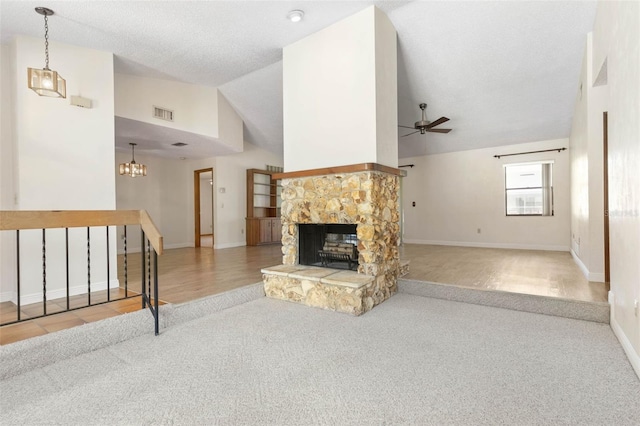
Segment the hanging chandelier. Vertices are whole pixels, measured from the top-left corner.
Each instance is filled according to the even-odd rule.
[[[35,11],[39,14],[44,16],[45,40],[45,67],[42,69],[32,68],[28,68],[28,87],[36,92],[39,96],[57,97],[66,98],[66,81],[55,71],[49,69],[48,17],[54,14],[53,10],[43,7],[36,7]]]
[[[137,144],[133,143],[129,143],[132,148],[132,158],[131,162],[123,163],[119,165],[119,175],[129,175],[130,177],[145,176],[147,175],[147,167],[142,164],[136,163],[134,155],[134,148]]]

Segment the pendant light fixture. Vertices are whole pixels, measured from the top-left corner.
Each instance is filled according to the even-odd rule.
[[[57,97],[66,98],[66,81],[55,71],[49,69],[48,17],[54,14],[53,10],[43,7],[36,7],[35,11],[39,14],[44,16],[45,40],[45,67],[42,69],[32,68],[28,68],[28,87],[36,92],[39,96]]]
[[[132,158],[131,162],[123,163],[119,165],[119,175],[129,175],[130,177],[145,176],[147,175],[147,170],[146,166],[142,164],[136,163],[134,155],[134,148],[137,144],[133,143],[129,143],[132,148]]]

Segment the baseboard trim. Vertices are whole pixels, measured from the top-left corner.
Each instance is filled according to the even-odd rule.
[[[26,295],[22,295],[20,302],[22,306],[35,303],[43,303],[43,296],[41,292]],[[53,290],[47,290],[47,300],[61,299],[66,297],[66,287]],[[86,283],[81,285],[77,285],[69,288],[69,296],[74,296],[83,294],[87,294],[87,287]],[[91,282],[91,289],[92,293],[95,291],[101,291],[106,290],[106,281],[99,282]],[[119,279],[114,279],[110,281],[110,289],[119,288]],[[17,300],[15,292],[14,291],[12,299],[5,301],[10,301],[15,304],[17,304]]]
[[[610,326],[614,334],[620,343],[631,365],[640,380],[640,355],[636,353],[631,343],[615,318],[615,305],[614,303],[615,297],[613,293],[609,291],[610,315]]]
[[[410,239],[403,239],[403,243],[412,244],[437,245],[486,248],[520,249],[525,250],[559,251],[570,251],[569,246],[555,245],[541,245],[529,244],[507,243],[493,243],[473,242],[451,241],[430,240]]]
[[[570,252],[573,258],[575,263],[576,263],[586,279],[589,279],[589,272],[588,270],[582,261],[572,248]]]
[[[246,246],[246,242],[242,241],[244,242],[225,243],[221,244],[214,244],[213,248],[216,249],[221,249],[232,248],[237,247]]]
[[[8,292],[4,292],[0,293],[0,302],[11,302],[16,300],[16,295],[14,291],[6,291]]]
[[[587,280],[594,282],[600,282],[604,283],[604,273],[590,272],[586,266],[572,248],[570,252],[575,262]]]

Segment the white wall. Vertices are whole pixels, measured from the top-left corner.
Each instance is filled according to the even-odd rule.
[[[200,86],[173,81],[116,73],[115,78],[115,98],[117,102],[115,106],[115,112],[117,116],[152,124],[218,138],[219,130],[217,116],[218,112],[217,89],[212,87]],[[174,122],[164,121],[152,116],[154,106],[174,111]]]
[[[395,31],[386,17],[372,6],[343,20],[288,46],[283,49],[283,91],[284,167],[286,172],[301,170],[369,162],[376,162],[390,166],[397,166],[397,96],[396,57],[395,53],[396,37]],[[385,105],[377,111],[378,104]]]
[[[403,180],[404,242],[409,243],[557,250],[569,250],[570,208],[569,155],[566,151],[497,158],[493,155],[566,147],[569,140],[561,139],[474,150],[432,155],[402,159],[402,164],[415,164],[415,168],[407,168],[408,175]],[[504,173],[503,164],[528,162],[538,160],[554,160],[553,173],[555,215],[550,217],[505,217]]]
[[[242,151],[243,133],[242,120],[224,97],[219,92],[217,88],[189,84],[173,81],[150,78],[117,73],[115,77],[115,114],[120,117],[215,138],[236,152]],[[174,121],[169,121],[153,118],[153,106],[170,110],[174,112]]]
[[[189,179],[188,168],[185,161],[168,159],[136,153],[136,161],[147,166],[148,172],[147,176],[132,178],[126,175],[116,175],[116,206],[118,210],[146,210],[164,237],[164,247],[168,249],[193,246],[193,237],[189,238],[189,232],[187,215],[193,192],[188,192],[187,188]],[[127,234],[128,240],[127,251],[137,251],[140,247],[140,240],[139,227],[128,227]],[[126,151],[116,151],[114,171],[118,164],[131,161],[131,153]],[[122,234],[123,230],[118,228],[118,251],[123,252]]]
[[[243,131],[243,122],[241,118],[222,93],[217,90],[218,113],[217,115],[219,130],[219,139],[232,148],[236,152],[242,152],[244,138]]]
[[[246,170],[250,168],[257,168],[264,169],[266,165],[282,166],[283,162],[281,157],[245,142],[244,147],[244,152],[220,157],[189,161],[190,177],[194,170],[212,167],[214,171],[214,249],[220,249],[246,245],[245,231],[246,205]],[[194,226],[193,201],[188,205],[189,211],[189,217],[190,240],[193,245],[193,232]],[[193,193],[193,179],[191,179],[186,192]],[[224,188],[225,192],[221,193],[219,188]]]
[[[640,377],[640,313],[633,306],[640,298],[640,102],[640,2],[603,2],[598,4],[593,36],[593,59],[592,68],[597,74],[606,58],[607,69],[609,144],[608,168],[609,172],[610,241],[612,317],[611,325],[627,354],[636,372]]]
[[[117,175],[117,209],[146,209],[164,237],[164,245],[166,249],[194,246],[194,226],[193,174],[194,170],[214,168],[213,207],[214,248],[219,249],[245,245],[246,189],[246,168],[264,168],[266,164],[282,166],[282,158],[245,142],[244,152],[232,155],[195,160],[172,160],[153,156],[136,154],[136,160],[148,166],[148,176],[133,178]],[[139,228],[129,227],[128,232],[128,251],[139,251]],[[117,151],[116,156],[116,164],[130,160],[130,153]],[[118,250],[123,251],[121,239],[118,240]],[[122,235],[122,229],[118,228],[118,234]],[[225,188],[225,192],[221,193],[219,188]]]
[[[210,181],[213,177],[213,173],[211,172],[201,173],[200,186],[200,225],[201,235],[209,234],[213,234],[213,187]]]
[[[2,139],[3,148],[12,144],[14,160],[12,173],[17,199],[16,209],[29,210],[115,209],[114,149],[113,54],[62,44],[50,40],[51,66],[67,80],[67,96],[81,95],[92,100],[93,108],[87,109],[71,106],[68,99],[41,97],[27,88],[26,71],[27,67],[41,67],[43,63],[42,39],[18,36],[10,43],[11,78],[13,127],[10,140]],[[21,269],[23,304],[41,300],[42,286],[41,231],[29,231],[21,234]],[[49,298],[61,296],[65,285],[63,231],[47,231],[47,286]],[[72,292],[82,291],[86,283],[86,231],[74,230],[69,233],[80,237],[70,239]],[[92,251],[91,270],[92,288],[106,287],[106,245],[103,230],[92,230]],[[112,238],[111,269],[111,286],[117,286],[115,271],[115,238]],[[3,104],[3,125],[6,121],[6,112]],[[1,293],[6,296],[6,287]]]
[[[15,76],[13,72],[13,66],[12,49],[7,45],[1,44],[0,49],[0,210],[11,210],[15,209],[14,200],[14,145],[12,127],[14,122],[13,99],[13,86],[15,82]],[[15,237],[8,232],[0,232],[0,301],[9,300],[13,295],[13,282],[15,282]]]
[[[607,90],[605,86],[593,87],[595,76],[592,71],[592,37],[590,33],[586,41],[580,84],[581,89],[577,92],[570,140],[571,176],[571,248],[573,256],[587,278],[592,281],[604,282],[604,229],[603,124],[602,114],[606,110]]]
[[[376,162],[396,168],[398,164],[398,119],[397,58],[397,35],[392,23],[385,14],[375,7],[375,41],[376,105]]]

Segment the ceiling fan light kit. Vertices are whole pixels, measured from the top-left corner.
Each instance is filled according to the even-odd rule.
[[[415,131],[401,137],[404,137],[420,132],[420,134],[425,134],[426,132],[441,133],[449,133],[452,129],[433,129],[437,126],[450,120],[446,117],[441,117],[433,122],[429,122],[426,118],[426,111],[427,103],[422,103],[418,105],[422,112],[422,116],[420,121],[415,122],[413,127],[399,125],[399,127],[405,128],[414,129]]]

